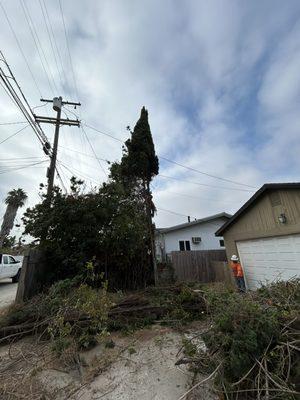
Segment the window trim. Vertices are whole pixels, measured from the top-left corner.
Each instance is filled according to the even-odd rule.
[[[190,240],[179,240],[179,251],[191,251],[191,244]]]
[[[185,242],[183,240],[179,240],[179,251],[185,251]]]

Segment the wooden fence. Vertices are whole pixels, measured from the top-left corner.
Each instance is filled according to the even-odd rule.
[[[190,282],[194,281],[201,282],[216,282],[221,281],[231,283],[232,281],[232,275],[226,261],[226,254],[225,250],[208,250],[206,251],[175,251],[171,253],[172,263],[176,280],[181,281]]]

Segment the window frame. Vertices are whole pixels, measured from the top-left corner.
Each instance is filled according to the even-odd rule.
[[[225,244],[224,239],[220,239],[219,241],[220,247],[225,247]]]
[[[185,240],[185,251],[191,251],[191,247],[190,240]]]
[[[190,240],[179,240],[179,251],[191,251],[191,244]]]

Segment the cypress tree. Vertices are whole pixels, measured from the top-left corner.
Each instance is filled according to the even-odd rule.
[[[148,112],[144,106],[141,110],[141,115],[135,126],[130,138],[125,143],[126,148],[121,163],[121,174],[124,180],[138,188],[140,188],[140,193],[144,199],[146,218],[148,222],[149,239],[148,244],[151,256],[152,269],[154,273],[154,280],[157,281],[157,276],[155,255],[154,234],[154,228],[152,223],[152,219],[155,209],[150,188],[150,183],[154,176],[158,175],[159,169],[159,163],[158,158],[156,155],[150,127],[148,120]]]
[[[150,183],[153,177],[158,174],[159,166],[158,158],[155,153],[155,150],[151,132],[148,120],[148,112],[143,106],[140,117],[135,126],[130,138],[125,142],[126,148],[126,152],[123,156],[121,164],[123,176],[130,177],[137,180],[141,180],[147,190],[149,190]]]

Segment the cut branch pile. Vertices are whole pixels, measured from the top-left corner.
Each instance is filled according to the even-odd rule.
[[[200,317],[206,309],[205,299],[199,294],[184,286],[174,286],[161,289],[149,288],[141,292],[124,297],[115,304],[111,301],[106,313],[107,325],[109,329],[116,330],[125,328],[129,326],[135,328],[141,327],[158,320],[160,321],[177,320],[181,323],[186,319],[197,316]],[[65,324],[76,325],[77,328],[82,328],[89,327],[95,320],[93,305],[91,305],[91,310],[86,311],[86,307],[78,307],[78,301],[73,301],[73,296],[76,300],[76,295],[68,293],[61,294],[53,289],[48,295],[40,295],[28,303],[12,308],[6,317],[0,320],[0,344],[5,342],[14,341],[28,335],[32,335],[43,332],[47,335],[47,328],[51,326],[58,315],[63,318]],[[70,303],[74,305],[70,307]],[[71,302],[69,296],[71,296]]]
[[[262,288],[256,292],[240,296],[235,294],[223,295],[223,308],[217,300],[218,309],[214,308],[215,297],[209,302],[213,311],[211,330],[201,335],[208,349],[208,352],[198,351],[191,357],[182,357],[176,364],[190,364],[193,370],[210,372],[217,371],[214,380],[215,390],[221,394],[225,400],[269,400],[273,399],[294,400],[300,398],[300,317],[299,313],[300,287],[300,279],[296,279],[286,282],[279,282]]]

